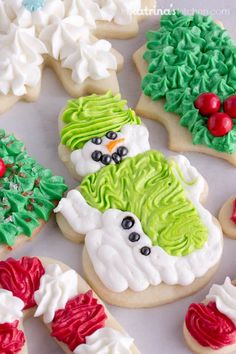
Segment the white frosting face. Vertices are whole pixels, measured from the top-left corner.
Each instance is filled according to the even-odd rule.
[[[61,60],[66,58],[75,52],[80,45],[80,41],[89,41],[89,29],[85,26],[83,18],[79,16],[70,16],[62,19],[55,17],[51,23],[42,30],[39,36],[40,40],[44,42],[47,48],[48,52],[53,58],[57,60]]]
[[[27,86],[34,87],[38,84],[41,78],[41,70],[40,65],[42,64],[43,60],[42,54],[46,52],[46,48],[42,42],[39,39],[35,38],[35,32],[34,28],[23,29],[12,24],[9,33],[0,35],[0,93],[6,95],[12,91],[15,96],[20,96],[25,94],[27,90]]]
[[[17,297],[13,296],[13,293],[10,291],[2,289],[0,289],[0,324],[9,323],[11,323],[23,317],[23,313],[24,303],[22,300]]]
[[[37,317],[43,315],[44,321],[46,323],[50,323],[54,319],[55,313],[58,309],[64,309],[66,304],[68,300],[72,298],[78,294],[78,278],[76,272],[73,270],[63,272],[58,264],[52,264],[47,266],[45,274],[41,277],[39,290],[35,291],[34,298],[38,306],[34,316]]]
[[[214,284],[211,288],[209,293],[206,298],[210,301],[214,301],[218,310],[229,318],[236,324],[236,288],[232,283],[229,277],[227,277],[223,285],[218,285]]]
[[[109,70],[117,70],[117,63],[116,58],[111,52],[111,43],[105,40],[99,40],[94,43],[88,43],[85,41],[81,41],[77,47],[76,51],[67,57],[62,63],[62,67],[72,70],[72,78],[74,82],[79,83],[84,82],[87,78],[91,78],[93,80],[99,80],[104,79],[110,76]]]
[[[130,348],[133,343],[133,339],[126,335],[111,328],[106,327],[100,329],[96,331],[91,335],[86,338],[86,344],[79,345],[74,351],[74,354],[127,354],[131,354],[132,352]]]
[[[84,235],[91,230],[102,227],[102,213],[98,210],[89,206],[81,194],[78,190],[72,190],[68,192],[68,193],[66,198],[62,198],[58,205],[54,210],[55,213],[61,212],[68,222],[77,233]]]
[[[179,257],[171,256],[158,246],[153,247],[150,238],[144,234],[140,222],[136,216],[129,212],[124,212],[117,210],[108,210],[103,214],[98,217],[100,225],[96,230],[93,223],[88,229],[85,241],[86,247],[95,270],[102,282],[111,290],[117,292],[122,292],[129,288],[135,291],[142,291],[151,285],[157,285],[162,282],[172,285],[178,284],[183,285],[190,285],[196,278],[204,276],[206,272],[218,262],[222,253],[222,236],[219,227],[215,224],[212,216],[201,204],[199,200],[204,190],[205,184],[204,180],[194,167],[192,167],[187,159],[182,156],[168,158],[170,165],[174,160],[180,168],[174,167],[174,173],[184,187],[189,198],[194,205],[205,226],[208,230],[208,239],[203,248],[193,252],[187,256]],[[85,209],[87,213],[94,213],[96,209],[92,209],[86,202],[80,193],[77,191],[73,193],[73,204],[71,201],[72,197],[63,199],[56,211],[61,212],[75,231],[81,233],[82,227],[87,221],[86,216],[83,223],[82,209]],[[131,230],[124,230],[121,226],[122,220],[127,216],[131,216],[135,222]],[[139,233],[140,237],[137,242],[133,242],[129,241],[129,236],[131,232]],[[140,252],[143,247],[149,247],[151,252],[147,257]]]
[[[141,125],[124,125],[119,133],[114,133],[116,137],[115,139],[109,139],[107,136],[103,137],[97,141],[101,144],[93,143],[94,139],[90,140],[84,145],[82,149],[76,150],[71,153],[71,160],[75,167],[76,171],[80,176],[84,176],[90,173],[96,172],[106,165],[101,161],[95,161],[92,156],[95,151],[98,151],[102,153],[102,155],[110,155],[110,164],[114,164],[116,163],[112,156],[114,153],[117,154],[117,148],[124,146],[127,150],[127,154],[121,158],[133,157],[140,153],[144,152],[150,149],[149,138],[149,134],[147,128]]]

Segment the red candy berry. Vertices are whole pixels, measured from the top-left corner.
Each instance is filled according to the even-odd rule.
[[[0,177],[1,179],[4,175],[6,171],[6,166],[3,160],[1,158],[0,160]]]
[[[232,95],[234,96],[230,96],[227,100],[224,101],[224,109],[225,113],[226,113],[232,118],[236,118],[236,95]]]
[[[195,102],[195,106],[200,112],[203,116],[209,116],[219,111],[220,109],[221,104],[220,99],[216,94],[212,93],[203,93],[197,98]]]
[[[223,112],[218,112],[214,114],[208,119],[208,121],[207,126],[208,124],[208,129],[211,133],[213,136],[220,137],[225,135],[230,131],[232,130],[233,124],[232,118],[227,114]]]

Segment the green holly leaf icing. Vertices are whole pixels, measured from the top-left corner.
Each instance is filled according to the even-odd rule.
[[[236,90],[236,47],[226,30],[217,25],[211,17],[198,14],[191,16],[186,16],[178,12],[174,14],[162,16],[160,29],[156,31],[150,31],[147,35],[147,48],[144,57],[148,64],[148,74],[143,78],[142,85],[142,89],[145,95],[150,96],[152,100],[166,99],[165,110],[176,113],[180,116],[180,124],[189,129],[192,135],[194,144],[203,144],[218,151],[231,154],[236,152],[236,133],[235,135],[236,123],[234,119],[234,128],[226,136],[220,137],[214,137],[208,130],[206,117],[202,117],[194,105],[196,99],[202,92],[213,92],[219,96],[223,101],[231,95],[235,94]]]
[[[208,232],[201,219],[195,207],[187,197],[186,192],[173,172],[173,166],[174,162],[170,163],[166,160],[162,154],[156,151],[149,151],[132,158],[127,158],[119,165],[110,165],[94,174],[88,175],[83,181],[81,185],[81,193],[90,205],[98,209],[103,212],[108,209],[113,208],[134,213],[140,220],[144,231],[152,241],[153,245],[158,245],[171,255],[176,256],[185,256],[202,247],[207,240]]]
[[[0,244],[6,244],[13,247],[17,236],[23,234],[30,237],[35,229],[39,226],[39,219],[48,220],[56,202],[60,200],[67,187],[64,183],[64,179],[59,176],[53,176],[51,171],[43,167],[32,158],[28,154],[24,149],[24,144],[15,138],[13,134],[7,135],[4,130],[0,130],[0,158],[3,159],[7,169],[5,175],[0,180]]]
[[[121,99],[120,94],[114,95],[110,91],[103,95],[98,95],[94,94],[89,96],[79,98],[68,101],[67,106],[62,115],[62,119],[65,125],[61,132],[61,142],[72,150],[81,149],[85,143],[94,137],[102,137],[110,130],[119,132],[123,125],[130,124],[141,124],[141,120],[132,109],[126,107],[126,101]]]

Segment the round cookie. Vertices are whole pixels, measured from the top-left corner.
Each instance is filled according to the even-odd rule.
[[[236,197],[232,196],[223,206],[220,211],[219,216],[219,220],[223,230],[225,234],[229,237],[233,239],[236,239]]]
[[[227,354],[234,353],[236,349],[236,319],[235,314],[236,294],[235,281],[232,282],[227,276],[223,285],[213,285],[204,302],[199,304],[191,304],[188,309],[185,319],[183,330],[185,340],[189,348],[191,349],[193,353],[210,354],[218,353],[221,354]]]
[[[133,339],[126,334],[123,329],[107,310],[104,305],[83,279],[73,270],[59,261],[42,257],[24,257],[18,260],[10,258],[5,261],[0,261],[0,333],[0,350],[22,354],[27,353],[27,346],[22,322],[29,317],[40,317],[49,330],[50,334],[65,353],[83,354],[88,352],[96,354],[103,353],[109,348],[113,350],[119,349],[125,354],[138,354],[139,352],[134,343]]]
[[[202,205],[208,190],[206,181],[184,156],[178,156],[166,158],[158,151],[150,150],[148,139],[148,132],[134,112],[125,107],[119,96],[108,93],[102,96],[93,95],[70,101],[60,117],[66,123],[62,126],[60,152],[62,144],[66,145],[67,153],[61,156],[63,160],[76,177],[85,176],[78,188],[69,192],[66,198],[62,199],[56,209],[58,224],[65,236],[75,242],[85,241],[83,264],[87,279],[104,300],[112,304],[129,307],[148,307],[170,302],[195,292],[207,283],[216,270],[222,254],[222,233],[218,222]],[[132,117],[132,124],[126,124],[127,117]],[[121,159],[116,161],[113,154],[119,155]],[[134,139],[136,129],[139,133]]]
[[[51,213],[67,189],[63,178],[59,176],[54,176],[50,170],[43,167],[26,152],[23,142],[17,139],[11,134],[7,134],[4,130],[0,130],[0,182],[1,186],[0,197],[0,258],[2,258],[6,253],[33,238],[50,218]]]
[[[229,36],[220,24],[214,22],[212,18],[196,14],[192,16],[186,16],[176,11],[175,13],[161,17],[160,29],[148,32],[147,37],[147,44],[140,48],[134,55],[134,61],[142,79],[142,88],[143,92],[136,108],[137,113],[148,118],[160,121],[167,128],[169,135],[169,149],[179,152],[192,151],[204,153],[224,159],[236,166],[235,113],[229,108],[228,100],[232,101],[236,99],[231,60],[236,52],[236,47]],[[206,111],[197,104],[202,95],[212,94],[216,95],[220,103],[216,111]],[[205,105],[209,104],[205,100]],[[224,51],[226,46],[228,50]]]

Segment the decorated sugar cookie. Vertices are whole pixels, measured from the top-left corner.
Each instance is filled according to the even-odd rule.
[[[172,151],[196,151],[222,158],[236,166],[236,126],[235,122],[236,112],[235,61],[236,46],[226,31],[210,17],[203,16],[197,13],[192,16],[186,16],[177,12],[170,15],[162,16],[159,29],[147,33],[147,44],[138,50],[134,55],[134,60],[142,79],[142,94],[136,109],[137,113],[151,119],[157,120],[165,125],[169,133],[169,146]]]
[[[31,239],[39,232],[42,227],[49,219],[51,213],[67,189],[63,178],[59,176],[54,176],[50,170],[43,167],[31,157],[27,153],[24,148],[23,142],[19,141],[11,134],[8,135],[4,130],[0,130],[0,230],[0,257],[10,250]]]
[[[217,353],[220,354],[235,353],[236,347],[236,317],[235,313],[236,299],[236,293],[235,280],[232,284],[231,279],[227,277],[223,285],[213,285],[204,302],[199,304],[195,303],[190,305],[185,318],[184,329],[184,336],[187,344],[194,353],[209,354]]]
[[[113,50],[110,42],[102,39],[98,41],[92,34],[92,30],[85,15],[89,15],[92,10],[84,1],[62,0],[47,0],[43,1],[15,0],[6,1],[0,0],[0,108],[0,112],[3,112],[20,100],[32,101],[38,98],[41,86],[42,70],[45,65],[52,67],[58,76],[66,90],[69,94],[76,97],[91,91],[100,93],[110,89],[114,92],[119,92],[119,88],[116,73],[122,67],[123,59],[118,52]],[[113,11],[112,19],[117,14],[118,8],[111,6],[110,10],[106,8],[108,12]],[[89,1],[93,5],[99,9],[97,1]],[[118,11],[122,11],[123,6],[122,1]]]
[[[221,224],[223,230],[225,234],[231,238],[236,239],[236,196],[234,195],[224,204],[220,211],[219,216],[219,220]]]
[[[50,258],[24,257],[18,260],[10,258],[5,261],[0,261],[0,353],[27,353],[27,347],[23,324],[24,318],[29,316],[40,317],[48,328],[50,333],[65,353],[84,354],[101,354],[106,353],[139,354],[132,338],[127,335],[119,324],[109,313],[105,307],[83,279],[73,270],[64,264]]]
[[[118,97],[108,93],[104,96],[93,95],[69,102],[61,117],[65,124],[61,132],[62,142],[75,151],[67,151],[68,166],[72,166],[77,173],[85,176],[77,190],[70,191],[66,198],[62,199],[56,209],[58,223],[64,235],[75,242],[85,241],[83,263],[86,276],[90,284],[103,299],[112,304],[130,307],[154,306],[172,301],[190,294],[197,290],[207,283],[216,269],[222,253],[222,232],[216,220],[201,204],[207,195],[207,184],[203,178],[184,156],[166,158],[158,151],[150,150],[148,142],[148,132],[134,112],[127,108],[123,108],[124,102]]]

